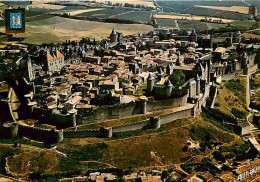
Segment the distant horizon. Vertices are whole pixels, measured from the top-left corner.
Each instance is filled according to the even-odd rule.
[[[234,1],[238,2],[242,2],[242,0],[220,0],[222,1],[216,0],[155,0],[158,1],[205,1],[205,2],[210,1],[214,1],[218,2],[216,1],[223,2],[230,2]],[[251,1],[255,2],[259,2],[260,4],[260,0],[243,0],[244,2],[248,1],[253,2]],[[144,1],[154,1],[152,0],[141,0]]]

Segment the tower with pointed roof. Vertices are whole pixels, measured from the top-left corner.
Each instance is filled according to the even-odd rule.
[[[167,74],[171,75],[173,72],[173,65],[172,64],[168,64],[166,69],[167,73]]]
[[[147,91],[149,95],[152,94],[154,85],[154,78],[150,72],[147,79]]]
[[[180,58],[180,51],[178,54],[178,57],[176,61],[176,65],[178,66],[182,66],[182,64]]]
[[[192,29],[192,30],[189,36],[190,38],[190,42],[197,42],[198,38],[198,36],[195,30],[196,29]]]
[[[211,80],[211,76],[212,68],[213,64],[212,66],[212,61],[210,60],[206,63],[209,65],[208,68],[208,82],[212,81]]]
[[[243,55],[243,56],[241,64],[241,68],[243,68],[243,69],[247,67],[248,61],[248,56],[246,51]]]
[[[110,42],[112,43],[117,41],[117,33],[113,27],[111,34],[110,35]]]
[[[166,83],[166,96],[167,98],[170,97],[172,92],[173,86],[170,80],[169,79]]]
[[[241,43],[241,41],[242,35],[240,31],[236,32],[233,36],[233,43]]]
[[[196,80],[196,95],[199,96],[200,94],[200,78],[198,74],[197,73]]]
[[[161,68],[160,66],[159,68],[156,75],[157,75],[157,77],[159,81],[163,78],[164,74],[164,73]]]

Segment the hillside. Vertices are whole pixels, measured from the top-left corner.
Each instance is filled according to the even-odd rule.
[[[246,96],[245,98],[246,92],[246,77],[242,77],[229,81],[218,87],[218,94],[215,105],[215,108],[218,109],[223,112],[234,117],[243,118],[245,118],[247,114],[246,107]]]
[[[209,141],[216,142],[226,143],[225,145],[243,144],[242,140],[237,136],[214,126],[208,118],[204,115],[197,118],[178,120],[172,123],[162,126],[158,131],[154,130],[146,130],[122,133],[110,139],[98,138],[80,138],[66,139],[57,145],[57,149],[44,149],[41,145],[34,143],[24,144],[20,147],[15,148],[8,144],[0,144],[0,151],[7,151],[1,153],[1,159],[8,157],[9,172],[18,177],[25,177],[30,175],[50,177],[69,176],[73,174],[84,174],[88,169],[107,168],[120,168],[126,170],[130,169],[135,170],[146,167],[159,166],[166,166],[187,161],[199,161],[212,150],[205,150],[205,146],[209,145]],[[184,150],[188,140],[201,145],[201,149],[195,149]],[[2,142],[13,144],[13,141],[3,140]],[[4,164],[0,169],[4,170]]]
[[[138,24],[124,24],[106,23],[89,21],[77,20],[60,17],[48,17],[40,20],[29,21],[26,26],[26,33],[23,35],[17,35],[17,37],[25,37],[23,43],[35,44],[50,43],[60,43],[67,39],[78,40],[84,37],[94,38],[98,40],[108,37],[114,27],[118,32],[122,32],[124,36],[127,35],[141,33],[147,33],[153,30],[153,26]],[[0,32],[5,32],[5,28],[1,26]]]
[[[100,168],[100,163],[107,167],[112,166],[125,169],[147,167],[157,165],[166,165],[183,162],[188,160],[195,154],[194,151],[183,152],[183,149],[187,142],[187,140],[194,140],[203,143],[209,140],[230,143],[233,141],[241,143],[241,139],[235,135],[224,131],[207,122],[203,117],[189,119],[179,120],[164,126],[156,132],[156,130],[148,130],[144,131],[142,130],[123,133],[111,139],[93,138],[88,138],[66,139],[58,145],[58,150],[68,154],[73,155],[81,151],[79,156],[71,161],[78,163],[74,160],[86,161],[90,162],[84,162],[85,168],[87,164],[90,169],[96,166],[92,163],[97,163]],[[92,150],[95,151],[94,147],[99,151],[98,154],[92,154],[88,152]],[[195,151],[198,153],[203,155],[203,152]]]

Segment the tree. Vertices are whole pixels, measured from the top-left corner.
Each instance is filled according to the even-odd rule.
[[[168,178],[168,172],[169,171],[166,170],[162,171],[162,174],[161,179],[163,180]]]
[[[218,161],[220,161],[224,162],[225,160],[225,159],[221,152],[220,151],[217,151],[213,152],[213,154],[214,158]]]
[[[169,78],[171,82],[173,85],[174,89],[178,89],[177,88],[185,83],[185,74],[180,70],[174,70],[173,74],[171,74]]]
[[[8,80],[8,79],[17,77],[21,74],[19,73],[21,72],[17,71],[18,66],[15,61],[13,61],[9,63],[4,64],[6,63],[0,64],[0,76],[1,80],[0,81],[4,80]]]
[[[165,40],[166,39],[166,35],[160,32],[158,35],[159,39],[161,40]]]

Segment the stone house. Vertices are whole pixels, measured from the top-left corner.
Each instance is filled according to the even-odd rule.
[[[182,180],[185,182],[203,182],[203,180],[199,178],[196,174],[191,174],[189,175],[185,178]]]
[[[233,173],[230,171],[225,171],[221,173],[218,175],[218,178],[222,180],[224,182],[235,182],[237,178],[237,176]]]
[[[69,111],[75,109],[75,106],[81,101],[82,97],[78,95],[74,95],[76,96],[72,96],[67,100],[69,101],[65,102],[65,107],[67,111]]]
[[[237,176],[237,181],[241,181],[246,179],[250,177],[260,171],[260,160],[255,160],[250,164],[248,164],[240,166],[234,171]]]
[[[56,90],[58,94],[59,95],[61,100],[65,100],[70,94],[71,96],[71,93],[72,85],[68,84],[64,83],[66,84],[63,84],[57,87]]]
[[[119,82],[107,81],[100,81],[99,84],[100,89],[107,90],[118,90],[119,88]]]
[[[215,61],[216,60],[221,60],[224,56],[226,52],[226,49],[223,47],[220,47],[216,48],[216,49],[213,53]]]
[[[52,74],[56,71],[60,71],[65,65],[64,58],[63,54],[58,50],[57,50],[53,53],[52,53],[48,51],[47,50],[47,55],[46,59],[47,63],[47,70],[48,74]]]

